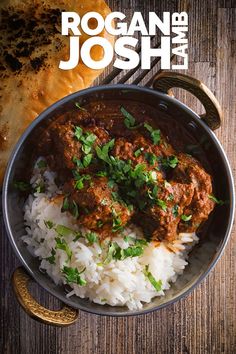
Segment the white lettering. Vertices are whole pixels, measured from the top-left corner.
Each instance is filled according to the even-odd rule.
[[[149,35],[156,35],[156,27],[159,28],[164,35],[170,35],[170,13],[168,12],[164,12],[163,15],[163,20],[162,22],[158,16],[157,16],[155,12],[150,12],[149,15]]]
[[[150,69],[151,65],[150,61],[151,57],[161,57],[161,68],[164,69],[170,69],[170,37],[161,37],[161,48],[151,48],[151,44],[150,37],[142,37],[141,40],[142,49],[141,53],[141,57],[142,69]]]
[[[74,68],[78,65],[79,57],[79,37],[70,36],[70,56],[68,61],[60,61],[59,66],[60,69],[65,70],[69,70]]]
[[[127,23],[118,22],[115,29],[113,25],[115,17],[116,18],[120,20],[122,20],[126,18],[126,17],[123,13],[119,12],[113,12],[109,14],[108,15],[105,20],[105,27],[108,32],[112,35],[125,35],[127,32]]]
[[[108,42],[105,38],[99,37],[92,37],[90,38],[84,42],[81,48],[81,59],[83,60],[84,64],[93,69],[102,69],[109,65],[111,62],[113,58],[113,48],[110,42]],[[93,46],[96,46],[94,45],[98,45],[103,48],[104,52],[103,58],[100,60],[92,60],[90,52]]]
[[[140,59],[138,53],[133,50],[129,48],[126,48],[125,45],[127,45],[131,46],[135,48],[139,40],[133,37],[122,37],[118,39],[117,40],[115,44],[115,50],[116,54],[126,58],[129,60],[122,60],[118,58],[116,59],[114,63],[114,67],[116,67],[120,69],[132,69],[138,66]]]
[[[80,23],[80,16],[75,12],[62,12],[61,18],[62,22],[62,29],[61,31],[62,35],[69,35],[69,30],[70,28],[73,33],[73,35],[81,35],[80,31],[79,31],[78,27]],[[74,21],[69,21],[69,19],[71,19]]]

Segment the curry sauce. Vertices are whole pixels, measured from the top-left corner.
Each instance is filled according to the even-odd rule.
[[[77,219],[78,223],[97,233],[101,239],[114,235],[122,230],[127,224],[132,222],[142,228],[147,238],[159,241],[174,241],[180,232],[195,232],[207,219],[214,207],[214,201],[209,197],[212,192],[212,178],[197,159],[181,150],[181,146],[172,143],[171,139],[167,132],[171,127],[164,128],[153,117],[145,106],[133,102],[123,103],[118,101],[112,102],[92,103],[82,107],[77,103],[74,111],[65,113],[51,124],[40,140],[37,153],[45,157],[51,169],[57,172],[58,183],[62,188],[64,195],[63,210],[72,213]]]

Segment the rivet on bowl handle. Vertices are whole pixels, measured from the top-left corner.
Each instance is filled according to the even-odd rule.
[[[23,267],[18,267],[14,272],[12,278],[13,288],[17,298],[19,302],[25,311],[33,318],[41,322],[48,324],[59,326],[67,326],[73,324],[77,320],[78,316],[78,310],[64,305],[61,310],[55,311],[47,309],[38,303],[32,296],[29,292],[28,287],[29,282],[33,280],[26,272]]]
[[[167,71],[163,71],[155,76],[153,82],[153,88],[164,92],[168,94],[174,96],[171,92],[171,88],[177,87],[182,88],[188,91],[198,98],[203,105],[205,109],[206,113],[199,117],[213,130],[214,130],[220,127],[223,116],[221,108],[217,100],[211,91],[200,81],[190,76],[174,72]]]

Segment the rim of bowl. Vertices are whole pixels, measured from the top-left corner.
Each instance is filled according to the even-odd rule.
[[[221,257],[229,239],[233,224],[235,209],[235,193],[233,176],[228,159],[220,142],[212,130],[201,119],[193,110],[177,99],[167,94],[152,88],[140,87],[135,85],[121,84],[113,84],[115,85],[94,86],[71,94],[59,100],[41,112],[27,128],[19,139],[14,148],[9,159],[4,178],[2,193],[3,217],[8,237],[15,253],[17,257],[35,281],[44,289],[64,303],[74,308],[90,313],[98,315],[121,317],[132,316],[146,314],[168,306],[187,296],[191,292],[203,281],[214,267]],[[224,164],[228,180],[230,199],[230,210],[227,228],[222,242],[209,266],[189,288],[166,302],[149,309],[144,309],[131,311],[129,310],[122,312],[116,312],[114,307],[114,311],[106,311],[106,308],[101,305],[101,311],[78,304],[78,306],[73,306],[72,302],[69,298],[64,299],[57,291],[49,288],[42,283],[31,269],[19,251],[13,236],[8,216],[7,201],[9,178],[20,148],[25,141],[37,125],[46,118],[51,113],[62,105],[77,98],[86,94],[97,92],[113,90],[123,90],[121,89],[148,93],[180,106],[182,110],[193,118],[193,120],[203,128],[214,142]],[[106,305],[112,308],[112,306]]]

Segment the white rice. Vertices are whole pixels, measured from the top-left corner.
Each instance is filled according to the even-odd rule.
[[[75,283],[69,283],[71,290],[66,296],[76,295],[82,298],[87,298],[98,304],[108,304],[112,306],[127,306],[130,310],[141,309],[144,303],[149,303],[155,296],[164,296],[165,292],[183,271],[187,264],[187,254],[194,244],[198,241],[198,237],[193,233],[183,233],[179,235],[179,241],[170,246],[176,251],[172,252],[163,244],[157,246],[151,241],[144,249],[144,253],[140,256],[118,260],[112,259],[109,264],[104,263],[108,253],[109,239],[101,244],[95,242],[91,246],[86,238],[80,238],[76,242],[74,232],[63,237],[73,254],[70,261],[65,250],[57,249],[55,239],[58,235],[54,228],[50,229],[45,225],[45,221],[51,220],[54,225],[63,225],[75,231],[80,231],[84,236],[89,230],[78,226],[73,216],[67,212],[61,212],[63,198],[54,181],[56,174],[48,170],[39,170],[36,163],[33,176],[30,183],[35,186],[43,182],[46,188],[44,193],[35,193],[29,196],[25,204],[24,211],[26,230],[27,235],[23,236],[23,240],[28,246],[29,251],[41,261],[40,268],[46,271],[56,284],[67,284],[65,276],[62,271],[64,266],[78,269],[78,271],[84,270],[80,277],[86,281],[86,285],[81,286]],[[124,240],[124,236],[129,236],[133,238],[145,238],[141,230],[133,224],[123,230],[121,234],[111,240],[124,249],[130,246],[128,242]],[[149,271],[157,281],[161,281],[161,290],[157,291],[144,273],[147,265]],[[51,264],[46,258],[50,257],[52,249],[56,250],[55,259],[55,264]]]

